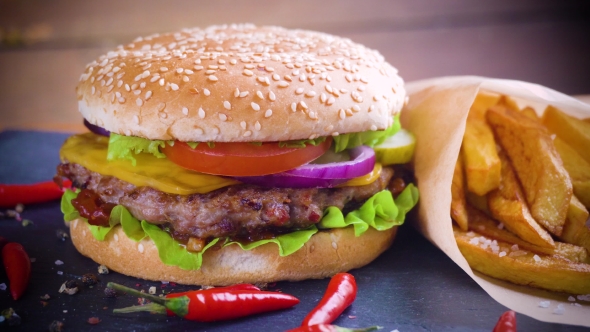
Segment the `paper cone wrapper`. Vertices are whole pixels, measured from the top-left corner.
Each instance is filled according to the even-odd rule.
[[[518,81],[469,76],[445,77],[411,82],[406,85],[410,100],[402,113],[402,125],[417,136],[414,160],[415,176],[421,195],[418,210],[419,217],[415,225],[421,233],[444,252],[479,284],[491,297],[508,308],[542,321],[585,326],[590,326],[590,302],[576,300],[581,306],[572,304],[567,294],[550,292],[528,287],[520,286],[485,276],[472,270],[458,249],[453,233],[450,215],[451,197],[451,186],[454,167],[459,154],[466,123],[467,115],[476,96],[480,91],[508,95],[516,100],[534,108],[540,114],[548,104],[554,105],[570,115],[580,118],[590,117],[590,105],[581,102],[569,96],[539,85]],[[544,308],[539,305],[544,301],[550,301],[549,307]],[[556,310],[560,303],[565,311]]]

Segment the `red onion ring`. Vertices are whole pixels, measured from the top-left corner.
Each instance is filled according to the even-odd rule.
[[[89,130],[95,134],[105,136],[110,136],[110,132],[107,130],[101,127],[94,125],[90,123],[85,119],[84,119],[83,123]]]
[[[359,146],[349,151],[351,161],[322,164],[306,164],[292,170],[280,173],[262,176],[242,177],[233,177],[244,183],[257,185],[266,187],[289,188],[332,188],[353,178],[359,177],[367,174],[373,170],[375,163],[375,155],[374,150],[366,146]]]

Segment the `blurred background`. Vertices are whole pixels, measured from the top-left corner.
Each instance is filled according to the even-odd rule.
[[[311,29],[344,36],[378,50],[397,68],[406,81],[446,75],[475,75],[522,80],[537,83],[571,95],[590,94],[590,1],[582,0],[396,0],[284,1],[272,0],[250,1],[200,1],[178,0],[165,1],[149,0],[138,1],[0,0],[0,130],[10,128],[29,128],[60,131],[83,130],[74,92],[79,76],[87,63],[120,44],[126,44],[139,35],[173,31],[186,27],[239,22],[249,22],[261,25],[279,25],[289,28]]]

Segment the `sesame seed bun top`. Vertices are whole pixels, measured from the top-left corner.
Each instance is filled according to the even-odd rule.
[[[115,133],[162,140],[177,139],[181,141],[275,141],[311,138],[372,130],[383,130],[392,124],[392,116],[400,111],[405,100],[403,81],[392,66],[377,52],[344,38],[311,31],[289,30],[278,27],[247,25],[214,26],[204,29],[185,29],[178,32],[137,38],[134,42],[103,55],[87,66],[76,89],[80,112],[89,122]]]

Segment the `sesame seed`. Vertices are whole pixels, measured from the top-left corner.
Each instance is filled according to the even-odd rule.
[[[141,254],[142,253],[144,252],[144,248],[143,244],[140,243],[138,246],[138,250]]]
[[[95,87],[93,85],[91,88],[91,94],[94,95],[96,91]]]
[[[231,103],[228,101],[224,101],[223,104],[224,108],[228,110],[231,110]]]
[[[325,103],[327,99],[327,97],[325,93],[321,93],[320,98],[321,103]]]
[[[132,119],[134,120],[132,121],[136,124],[139,124],[139,117],[136,115],[134,115]]]
[[[224,113],[219,113],[219,119],[224,122],[227,121],[227,115],[223,114]]]
[[[276,96],[275,95],[271,90],[268,95],[269,100],[274,101],[276,100]]]
[[[289,86],[289,83],[285,81],[282,81],[278,83],[278,86],[282,88],[285,88]]]
[[[150,80],[151,83],[153,83],[159,79],[160,79],[160,76],[158,75],[154,75]]]
[[[198,114],[199,118],[203,119],[204,117],[205,119],[205,111],[200,107],[198,111]],[[188,114],[188,109],[187,112]]]
[[[358,112],[360,111],[360,107],[358,105],[354,105],[353,104],[352,109],[354,112]]]
[[[299,102],[299,103],[303,109],[308,109],[308,107],[304,101],[303,100]]]
[[[107,86],[111,85],[113,81],[113,78],[112,77],[110,78],[109,79],[106,83]]]
[[[126,99],[125,97],[120,97],[119,99],[118,97],[118,102],[122,104],[125,103]]]
[[[113,90],[114,86],[112,86],[112,85],[108,87],[107,92],[109,92]]]
[[[141,98],[137,98],[136,101],[137,106],[142,106],[143,104],[143,100]]]
[[[208,70],[204,73],[207,75],[211,75],[216,73],[216,70]]]
[[[182,82],[189,82],[189,77],[185,75],[182,80],[184,81]]]
[[[208,80],[211,81],[216,82],[214,81],[218,81],[218,78],[214,75],[210,75],[209,77],[208,75]]]
[[[120,92],[119,91],[115,92],[115,94],[116,98],[120,98],[122,96]]]
[[[316,92],[314,91],[309,91],[304,95],[307,97],[314,97],[316,94]]]
[[[344,109],[340,109],[339,112],[339,118],[341,119],[345,119],[346,115]]]
[[[181,74],[179,73],[183,73],[184,69],[182,68],[177,68],[176,71],[176,73]]]
[[[332,87],[330,85],[326,85],[325,88],[327,92],[332,93],[333,91]]]
[[[167,67],[161,67],[158,69],[162,72],[164,72],[168,71],[168,68]]]
[[[234,65],[237,64],[237,60],[235,59],[231,59],[230,62],[230,64]]]
[[[234,92],[234,97],[236,97],[236,98],[240,96],[240,91],[237,87]]]
[[[289,75],[284,75],[284,79],[287,81],[291,82],[292,80],[291,76]]]
[[[143,81],[140,85],[141,90],[142,89],[146,87],[146,83],[144,82]]]
[[[192,68],[195,69],[197,71],[199,71],[203,69],[204,69],[204,67],[200,65],[196,65]]]
[[[256,121],[255,126],[255,130],[259,131],[261,129],[261,125],[260,125],[259,121]]]
[[[326,127],[325,128],[326,131],[330,131],[333,130],[334,126],[333,125],[329,125]]]
[[[256,93],[257,97],[261,99],[264,99],[264,97],[261,91],[258,90]]]
[[[165,82],[164,78],[161,78],[159,81],[159,85],[162,86],[164,86]]]
[[[260,106],[257,103],[253,102],[251,104],[252,109],[256,110],[254,111],[258,111],[260,110]]]
[[[150,99],[152,95],[152,91],[147,91],[145,95],[145,97],[146,101]]]
[[[296,103],[292,103],[291,106],[291,108],[292,112],[296,112],[297,110],[297,106],[296,108],[297,104]]]
[[[280,76],[278,74],[274,74],[273,73],[272,78],[274,81],[278,81],[280,80]]]
[[[300,87],[301,88],[297,88],[295,91],[296,94],[299,95],[303,93],[304,91],[304,89]]]
[[[246,69],[244,69],[243,74],[247,76],[252,76],[253,74],[254,73],[250,70]]]
[[[246,137],[247,137],[251,136],[252,132],[251,131],[248,131],[244,132],[243,136]]]
[[[241,91],[239,97],[242,98],[243,98],[249,95],[249,92],[247,91],[243,91],[242,93]]]
[[[157,110],[161,112],[162,111],[166,108],[166,103],[160,103],[157,108]]]
[[[351,75],[350,74],[346,74],[345,77],[348,82],[352,82],[353,79]]]
[[[258,76],[257,79],[257,81],[261,83],[265,83],[265,77],[261,76]]]
[[[205,96],[209,96],[210,95],[210,91],[209,90],[205,88],[204,90],[203,88],[203,92]]]
[[[361,92],[365,91],[365,87],[361,85],[362,86],[358,86],[357,89],[357,90]]]
[[[364,83],[366,83],[364,84],[368,83],[368,80],[364,77],[361,76],[359,80]]]
[[[191,69],[185,69],[184,72],[185,74],[190,75],[194,73]]]
[[[375,107],[375,105],[371,105],[368,110],[369,113],[373,111],[374,111]]]
[[[172,90],[176,91],[180,88],[179,87],[177,84],[173,83],[171,83],[170,86]]]
[[[265,118],[271,117],[270,116],[272,115],[272,111],[273,110],[269,109],[265,112],[265,116],[264,114]]]
[[[347,116],[352,116],[353,114],[352,110],[350,109],[346,109],[345,112]]]
[[[371,125],[370,130],[375,131],[377,130],[377,126],[375,125]]]
[[[241,121],[240,124],[240,125],[242,129],[246,129],[246,122],[245,121]]]
[[[331,96],[330,96],[327,101],[326,103],[327,105],[331,105],[335,102],[335,98]]]

